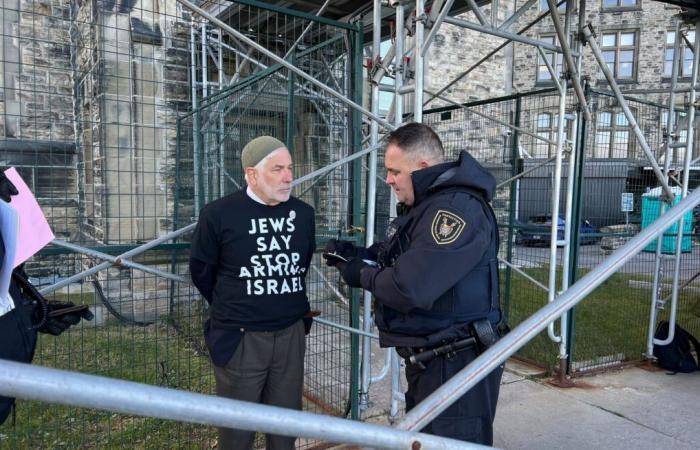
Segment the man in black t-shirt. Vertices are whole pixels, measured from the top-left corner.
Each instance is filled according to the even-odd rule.
[[[291,155],[283,143],[268,135],[253,140],[244,147],[241,158],[248,187],[208,204],[202,210],[192,240],[190,267],[193,282],[210,305],[210,317],[205,324],[205,339],[213,361],[218,395],[230,398],[301,410],[305,345],[305,331],[310,324],[305,278],[315,249],[315,232],[314,211],[311,206],[291,196],[292,168]],[[252,449],[255,432],[250,431],[219,428],[219,449]],[[267,434],[267,449],[294,449],[294,438]]]

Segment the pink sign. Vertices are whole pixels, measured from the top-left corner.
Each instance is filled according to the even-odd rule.
[[[17,266],[31,257],[55,238],[53,233],[36,199],[24,181],[17,172],[15,168],[11,167],[5,171],[5,175],[14,184],[18,191],[18,195],[12,196],[11,201],[9,205],[15,209],[19,216],[19,230],[17,239],[16,253],[13,268]]]

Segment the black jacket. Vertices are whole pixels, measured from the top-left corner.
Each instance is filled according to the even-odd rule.
[[[361,286],[371,291],[376,298],[375,319],[380,332],[380,345],[385,346],[428,347],[447,339],[466,336],[466,325],[475,320],[487,318],[496,325],[501,319],[498,287],[498,231],[494,214],[488,203],[494,194],[496,183],[494,177],[466,152],[462,152],[457,161],[441,164],[417,171],[412,174],[415,201],[411,208],[392,223],[393,235],[382,247],[379,259],[380,267],[362,269]]]
[[[0,316],[0,359],[28,363],[32,362],[37,340],[37,330],[33,327],[32,316],[34,307],[30,299],[23,295],[13,277],[9,286],[9,292],[15,306],[12,310]],[[15,398],[0,396],[0,426],[10,414]],[[3,261],[5,253],[4,242],[0,233],[0,266]]]

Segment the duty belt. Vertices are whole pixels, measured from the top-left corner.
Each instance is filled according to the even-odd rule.
[[[409,363],[425,369],[425,364],[438,357],[445,356],[449,357],[462,350],[476,346],[476,340],[473,336],[467,338],[453,341],[437,347],[427,348],[400,347],[396,349],[398,354]]]
[[[396,350],[399,355],[409,363],[418,366],[424,370],[425,364],[438,357],[446,356],[449,358],[459,351],[474,347],[476,347],[478,353],[482,353],[491,346],[501,337],[505,335],[509,330],[507,326],[503,321],[494,328],[488,319],[483,319],[473,322],[468,326],[471,336],[449,342],[444,343],[438,346],[425,348],[419,347],[397,347]]]

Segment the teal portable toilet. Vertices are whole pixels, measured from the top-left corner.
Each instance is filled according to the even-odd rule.
[[[642,229],[646,228],[660,216],[661,208],[663,202],[661,198],[662,190],[658,187],[643,195],[642,198]],[[678,221],[665,230],[662,240],[662,253],[669,254],[674,254],[676,251],[676,247],[678,228]],[[681,243],[681,252],[690,252],[692,245],[692,228],[693,224],[692,211],[688,211],[684,216],[683,231],[683,237]],[[672,205],[675,205],[681,201],[681,189],[676,186],[671,188],[676,195]],[[644,248],[644,252],[656,252],[657,240],[655,240]]]

